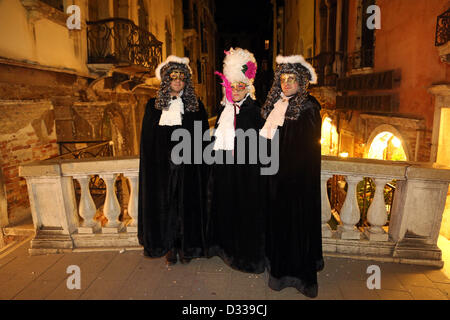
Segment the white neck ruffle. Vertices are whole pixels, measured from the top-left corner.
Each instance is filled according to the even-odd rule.
[[[171,99],[169,104],[169,108],[167,110],[163,109],[161,115],[159,122],[160,127],[161,126],[168,126],[181,125],[182,123],[182,114],[184,114],[184,106],[183,102],[181,98],[182,92],[175,98],[177,99]]]
[[[282,92],[281,97],[274,105],[274,107],[267,118],[265,123],[263,127],[260,131],[260,135],[268,139],[272,139],[274,136],[278,126],[283,126],[286,112],[289,102],[290,97],[286,97]]]
[[[234,124],[235,118],[233,116],[239,114],[240,108],[244,101],[248,98],[249,94],[247,94],[242,100],[238,102],[232,103],[226,100],[225,107],[218,121],[218,126],[214,134],[216,138],[213,150],[233,150],[234,148],[235,129]],[[233,106],[237,105],[238,107]]]

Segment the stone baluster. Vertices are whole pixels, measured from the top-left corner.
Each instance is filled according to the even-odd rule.
[[[322,233],[322,237],[326,238],[330,238],[332,235],[332,231],[328,223],[331,217],[331,208],[327,192],[327,181],[333,176],[330,174],[322,173],[321,178],[321,202],[322,206],[321,211]]]
[[[387,241],[389,237],[387,233],[383,230],[382,226],[386,225],[387,219],[387,212],[385,203],[384,198],[384,187],[391,179],[376,178],[372,178],[375,185],[375,194],[372,202],[368,210],[367,215],[367,219],[371,226],[365,233],[369,240],[376,241]]]
[[[119,228],[121,224],[119,220],[119,216],[121,211],[120,209],[120,205],[117,199],[115,192],[115,181],[118,175],[119,174],[102,174],[101,177],[104,181],[106,185],[106,196],[103,211],[104,215],[108,221],[105,226],[102,230],[103,233],[118,233]]]
[[[132,221],[127,225],[126,230],[128,232],[137,232],[138,205],[138,186],[139,188],[138,181],[139,173],[137,172],[133,172],[131,173],[127,173],[126,176],[129,179],[130,183],[131,192],[130,193],[128,207],[128,214],[132,219]]]
[[[348,239],[357,240],[361,239],[361,234],[355,225],[359,222],[360,218],[360,211],[358,206],[357,199],[356,189],[357,185],[363,178],[362,176],[346,176],[346,180],[348,185],[347,194],[346,198],[343,205],[341,209],[340,217],[343,224],[338,227],[338,231],[341,239]]]
[[[81,191],[79,207],[79,214],[83,220],[78,229],[78,233],[92,233],[96,229],[100,227],[99,222],[94,220],[96,212],[96,207],[91,195],[89,187],[90,176],[85,175],[81,176],[74,176],[73,178],[79,182]]]

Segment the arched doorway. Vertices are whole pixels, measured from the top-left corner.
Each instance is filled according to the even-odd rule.
[[[372,133],[367,143],[364,158],[378,159],[380,160],[403,161],[409,161],[409,156],[408,148],[404,140],[399,132],[394,127],[387,125],[382,125],[375,129]]]

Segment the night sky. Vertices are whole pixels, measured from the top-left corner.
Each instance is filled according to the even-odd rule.
[[[258,100],[262,103],[270,87],[272,74],[270,70],[264,70],[264,64],[271,70],[272,52],[273,24],[273,19],[272,6],[269,0],[247,1],[249,0],[222,0],[214,2],[216,6],[215,17],[218,31],[216,64],[217,70],[222,70],[222,66],[224,55],[224,50],[229,50],[230,47],[239,47],[249,50],[254,54],[258,64],[258,71],[255,81],[256,95]],[[264,40],[270,40],[270,49],[265,51],[264,44]]]

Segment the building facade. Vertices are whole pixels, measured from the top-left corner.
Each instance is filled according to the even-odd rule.
[[[67,153],[68,157],[99,156],[130,156],[139,154],[140,133],[142,119],[148,99],[154,96],[159,84],[154,75],[155,67],[169,55],[189,56],[194,74],[194,84],[198,95],[208,107],[215,102],[215,80],[210,69],[215,61],[215,27],[213,17],[213,1],[191,0],[184,1],[124,0],[92,1],[88,0],[12,0],[0,2],[0,208],[0,227],[17,223],[30,215],[26,183],[18,174],[18,167],[26,163],[57,157]],[[195,16],[196,24],[189,24],[191,16]],[[80,29],[76,28],[77,16],[80,22]]]
[[[314,65],[319,77],[318,85],[312,87],[311,91],[321,102],[323,107],[322,154],[326,155],[437,163],[450,167],[449,147],[446,130],[450,123],[447,111],[449,107],[448,94],[450,79],[450,66],[448,62],[449,12],[450,2],[435,0],[426,1],[416,0],[287,0],[272,1],[277,13],[277,23],[274,27],[274,40],[279,46],[276,52],[284,54],[302,54]],[[441,232],[450,238],[449,214],[445,213]]]

